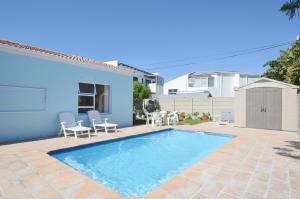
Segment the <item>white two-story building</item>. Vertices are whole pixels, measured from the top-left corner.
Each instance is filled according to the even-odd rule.
[[[105,63],[116,66],[123,67],[127,68],[132,70],[134,74],[133,79],[133,81],[137,81],[146,85],[149,86],[150,90],[151,90],[151,94],[154,98],[154,96],[162,95],[163,93],[164,78],[157,73],[151,73],[132,66],[122,63],[117,60],[115,60],[106,62]]]
[[[248,84],[257,80],[260,78],[260,74],[247,73],[223,71],[211,71],[207,72],[195,72],[184,75],[167,82],[164,85],[164,95],[173,94],[200,93],[209,93],[210,96],[217,97],[230,97],[234,96],[234,89],[241,86]]]

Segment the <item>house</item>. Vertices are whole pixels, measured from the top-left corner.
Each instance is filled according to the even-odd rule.
[[[130,69],[134,71],[133,81],[137,81],[146,85],[148,85],[151,91],[151,95],[154,96],[161,95],[163,94],[163,90],[164,78],[157,73],[151,73],[129,65],[122,63],[117,60],[112,60],[114,61],[109,61],[104,63],[110,64],[116,66],[120,66],[125,67]]]
[[[184,75],[167,82],[164,85],[164,93],[165,95],[193,93],[205,93],[203,94],[209,93],[210,96],[217,97],[234,97],[234,88],[242,86],[248,84],[257,80],[261,77],[257,74],[223,71],[209,71],[207,72],[195,72]]]
[[[88,121],[87,111],[95,109],[100,111],[103,118],[107,118],[121,126],[128,126],[132,125],[132,113],[133,109],[132,104],[133,99],[132,92],[133,88],[132,81],[134,71],[127,67],[108,64],[91,59],[22,44],[5,40],[0,40],[0,143],[54,136],[58,134],[59,130],[58,113],[65,111],[72,111],[77,117],[77,118],[84,121],[84,125],[90,125]]]

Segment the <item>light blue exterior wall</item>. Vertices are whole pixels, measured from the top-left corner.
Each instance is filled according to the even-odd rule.
[[[110,113],[101,115],[112,121],[117,123],[121,126],[132,126],[132,77],[129,75],[101,70],[88,68],[39,58],[0,51],[0,143],[53,136],[57,135],[59,131],[58,113],[65,111],[72,111],[77,119],[83,119],[85,125],[89,125],[86,114],[80,114],[78,117],[78,83],[80,82],[110,85]],[[23,93],[29,93],[28,95]]]

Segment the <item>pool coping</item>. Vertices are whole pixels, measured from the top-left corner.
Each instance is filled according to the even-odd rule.
[[[58,153],[62,151],[68,151],[73,150],[79,148],[93,146],[95,145],[107,143],[119,141],[142,136],[153,134],[165,131],[172,130],[179,130],[188,132],[199,133],[203,133],[213,135],[226,137],[230,137],[234,138],[237,136],[235,135],[219,133],[204,131],[198,131],[188,130],[173,128],[167,128],[165,129],[148,132],[144,132],[139,134],[134,135],[130,135],[122,137],[119,137],[101,141],[79,145],[75,146],[58,149],[52,150],[47,152],[48,155],[52,157],[53,154]],[[226,142],[224,145],[227,144]],[[223,145],[220,147],[221,148]]]

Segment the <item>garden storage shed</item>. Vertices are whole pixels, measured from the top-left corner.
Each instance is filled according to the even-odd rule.
[[[234,106],[235,116],[235,126],[241,127],[276,130],[297,131],[297,90],[297,86],[274,80],[266,78],[262,78],[250,84],[240,87],[235,90]]]

